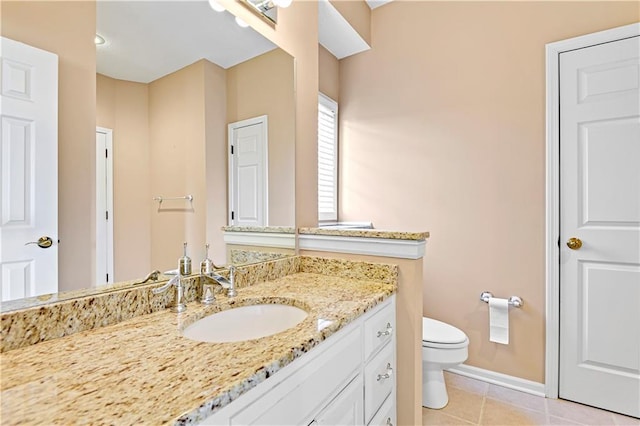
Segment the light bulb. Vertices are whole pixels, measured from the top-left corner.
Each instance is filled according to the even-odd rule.
[[[217,12],[222,12],[226,9],[215,0],[209,0],[209,4],[212,9]]]
[[[289,7],[292,3],[292,0],[273,0],[273,2],[276,6],[280,7],[285,8]]]
[[[249,26],[249,24],[240,18],[239,17],[235,17],[235,20],[238,25],[243,28],[245,28]]]

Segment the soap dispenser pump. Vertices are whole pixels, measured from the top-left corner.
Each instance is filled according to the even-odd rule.
[[[179,272],[180,276],[186,276],[191,275],[192,269],[191,264],[191,260],[187,255],[187,242],[184,242],[183,247],[183,255],[184,256],[179,259]]]

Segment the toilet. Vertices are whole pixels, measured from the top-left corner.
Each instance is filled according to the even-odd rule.
[[[422,397],[422,405],[427,408],[438,409],[445,407],[448,402],[448,396],[444,379],[443,370],[463,363],[468,358],[468,348],[469,340],[465,333],[453,326],[427,317],[423,318],[422,339],[423,386]]]

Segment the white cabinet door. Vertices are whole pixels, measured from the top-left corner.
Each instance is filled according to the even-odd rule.
[[[363,424],[363,383],[362,376],[358,375],[338,396],[327,405],[311,424],[319,426],[332,426],[336,425],[347,426],[355,426]]]
[[[560,350],[560,397],[633,416],[640,417],[640,86],[640,36],[566,52],[560,54],[560,118],[561,199]],[[565,243],[571,238],[580,238],[583,246],[570,249]]]

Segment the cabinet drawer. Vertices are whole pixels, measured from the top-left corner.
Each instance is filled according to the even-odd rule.
[[[383,405],[375,415],[368,425],[369,426],[393,426],[397,425],[396,417],[395,400],[393,392],[385,401]]]
[[[395,332],[395,308],[393,296],[390,301],[385,302],[385,306],[371,317],[366,320],[364,324],[364,331],[365,335],[364,342],[364,357],[366,361],[379,350],[383,346],[387,343],[393,340],[393,336]]]
[[[333,347],[314,362],[306,365],[299,370],[293,378],[277,386],[245,409],[231,417],[231,425],[277,425],[308,424],[315,410],[325,404],[353,378],[361,363],[362,339],[361,328],[356,328],[333,343]]]
[[[363,409],[363,385],[362,376],[358,375],[355,379],[340,392],[338,396],[325,407],[322,410],[310,424],[316,426],[333,426],[337,425],[346,426],[357,426],[363,424]]]
[[[395,361],[393,345],[388,344],[365,366],[365,421],[368,422],[378,410],[381,405],[391,393],[395,384]]]

